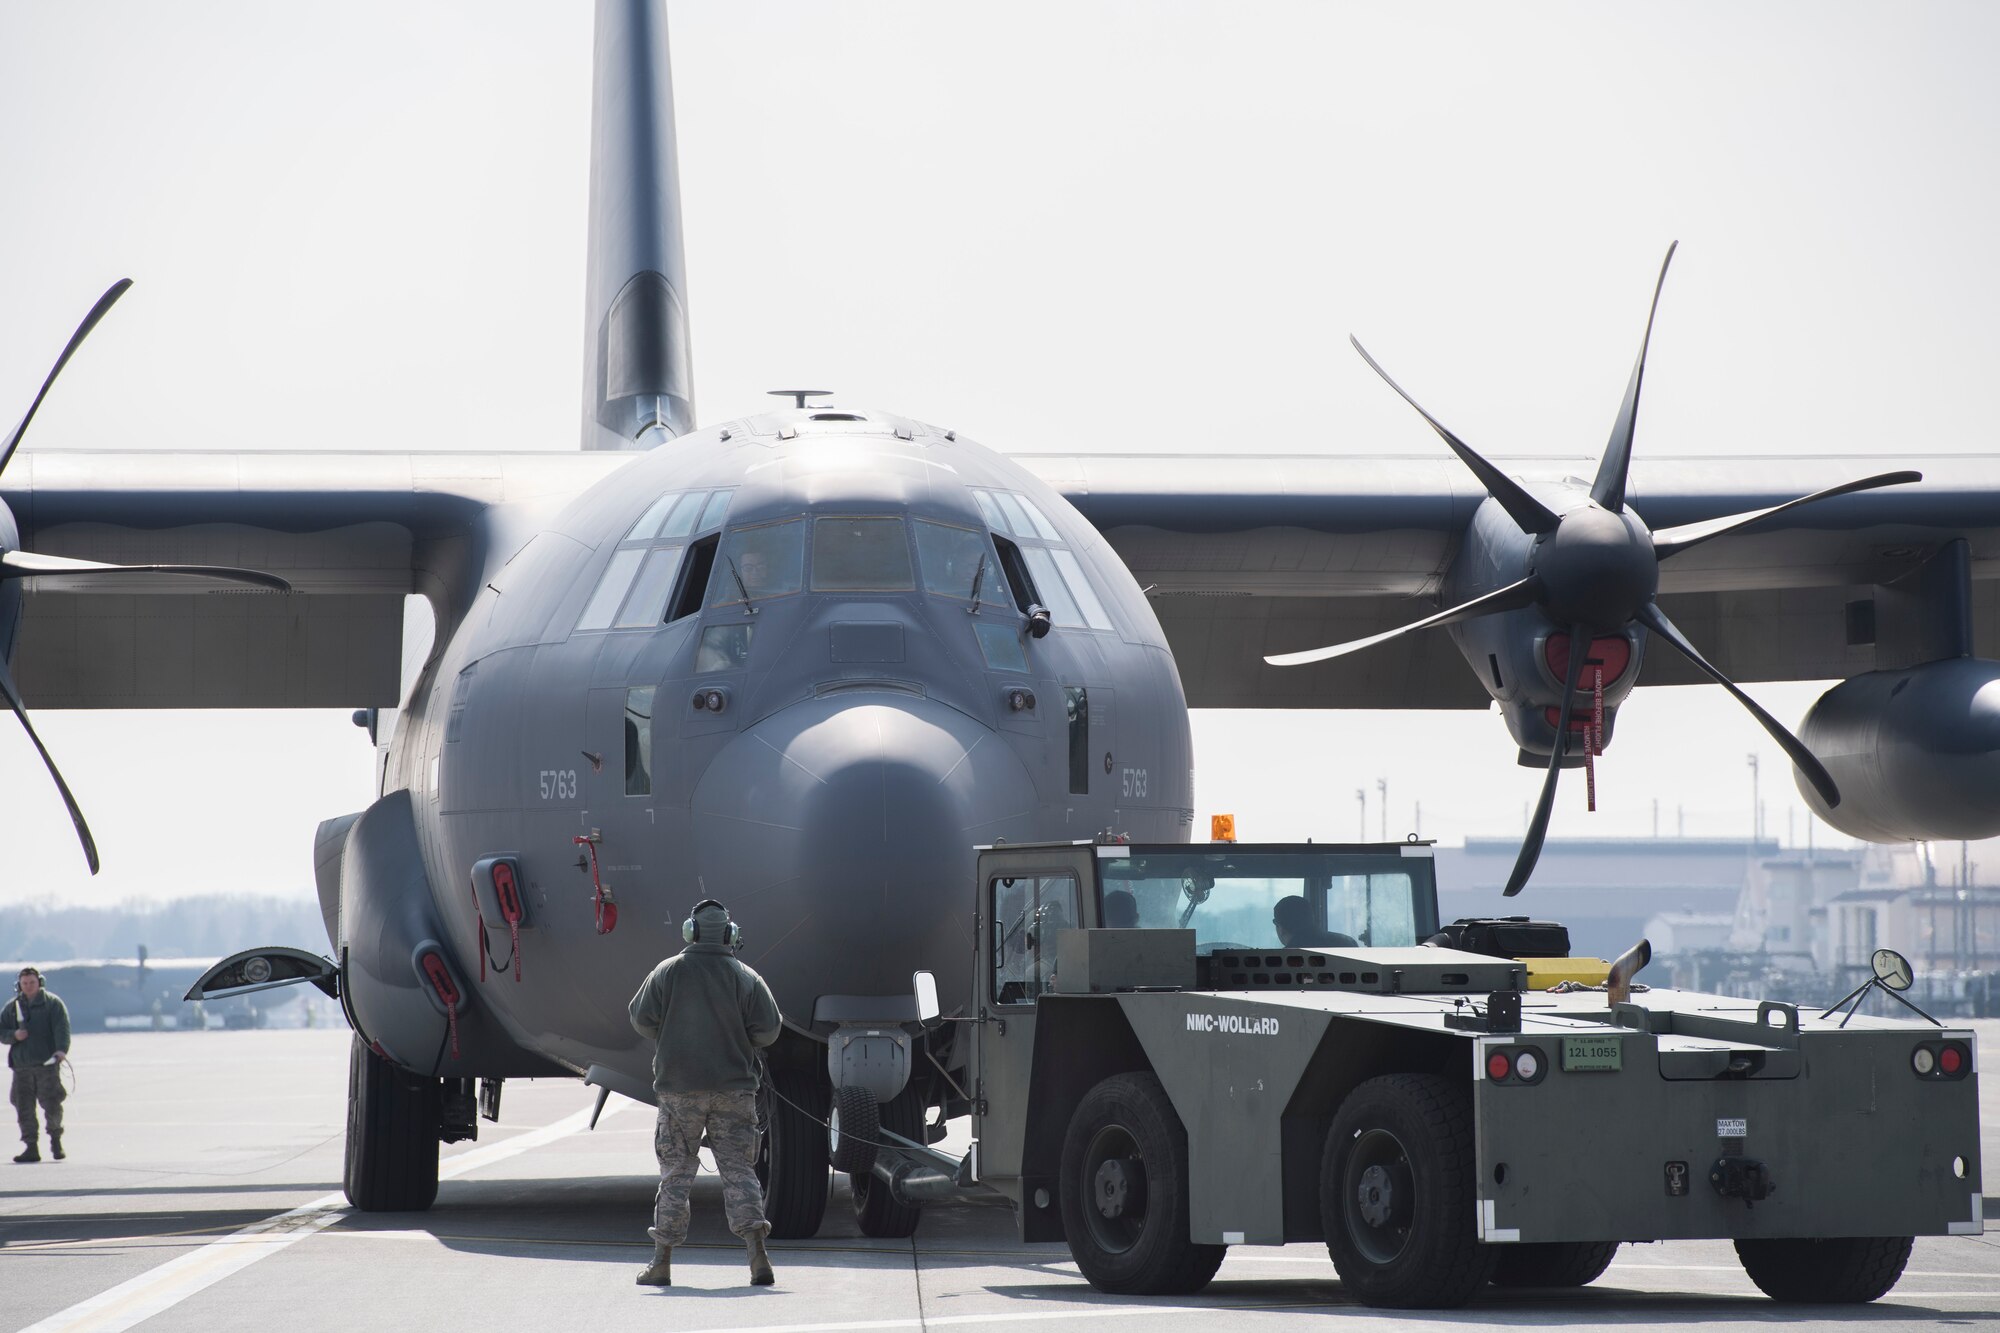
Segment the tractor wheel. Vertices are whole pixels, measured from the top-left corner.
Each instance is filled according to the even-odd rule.
[[[1855,1238],[1822,1239],[1796,1238],[1735,1241],[1736,1252],[1748,1276],[1768,1296],[1778,1302],[1805,1304],[1856,1304],[1874,1301],[1889,1291],[1898,1281],[1912,1251],[1913,1237]]]
[[[1589,1285],[1605,1271],[1619,1247],[1619,1241],[1604,1242],[1542,1243],[1514,1244],[1497,1247],[1492,1282],[1500,1287],[1571,1288]]]
[[[1124,1294],[1192,1294],[1207,1285],[1225,1256],[1226,1246],[1191,1241],[1187,1132],[1159,1080],[1151,1074],[1126,1073],[1102,1080],[1084,1096],[1071,1119],[1062,1148],[1058,1194],[1067,1243],[1083,1275],[1101,1291]]]
[[[408,1072],[373,1051],[357,1035],[352,1039],[343,1191],[353,1207],[365,1212],[425,1211],[434,1203],[438,1189],[441,1080]]]
[[[858,1226],[865,1236],[880,1238],[905,1238],[914,1234],[922,1215],[921,1205],[901,1202],[895,1199],[888,1185],[872,1174],[872,1169],[850,1174],[850,1184]],[[925,1142],[924,1109],[912,1085],[880,1109],[879,1126],[918,1143]]]
[[[1463,1304],[1488,1278],[1494,1262],[1493,1249],[1479,1243],[1474,1225],[1474,1136],[1471,1098],[1463,1086],[1433,1074],[1395,1074],[1364,1081],[1342,1104],[1329,1131],[1320,1174],[1320,1207],[1327,1246],[1345,1288],[1367,1305],[1396,1308],[1452,1308]]]
[[[760,1091],[760,1115],[764,1128],[755,1169],[764,1189],[764,1208],[773,1239],[804,1239],[816,1235],[824,1215],[830,1186],[827,1118],[831,1089],[822,1072],[811,1068],[800,1070],[771,1069]]]

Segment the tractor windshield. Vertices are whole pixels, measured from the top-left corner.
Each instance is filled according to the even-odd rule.
[[[1240,848],[1210,847],[1134,848],[1130,856],[1102,859],[1098,922],[1108,927],[1193,928],[1199,953],[1233,949],[1413,946],[1438,930],[1433,862],[1429,855],[1405,855],[1401,850],[1328,847]]]

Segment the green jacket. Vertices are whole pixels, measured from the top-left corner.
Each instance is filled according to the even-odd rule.
[[[69,1051],[71,1038],[71,1026],[66,1007],[59,997],[44,986],[33,1002],[27,1002],[18,993],[0,1007],[0,1042],[12,1047],[8,1054],[9,1068],[19,1068],[44,1064],[58,1051]],[[26,1040],[17,1042],[15,1032],[23,1027],[29,1032]]]
[[[639,988],[628,1008],[633,1029],[656,1042],[653,1066],[655,1092],[754,1091],[758,1086],[757,1050],[775,1042],[782,1028],[781,1014],[768,986],[753,969],[737,960],[724,944],[696,943],[658,965]]]

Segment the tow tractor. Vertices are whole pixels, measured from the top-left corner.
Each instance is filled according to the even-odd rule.
[[[1518,918],[1439,923],[1432,851],[1428,844],[1101,844],[999,845],[978,850],[975,983],[967,1007],[942,1018],[930,975],[916,975],[918,1012],[969,1045],[959,1074],[975,1140],[962,1161],[898,1135],[873,1163],[874,1181],[911,1204],[978,1189],[1006,1197],[1025,1241],[1066,1240],[1084,1277],[1109,1293],[1192,1293],[1207,1284],[1230,1246],[1324,1241],[1346,1289],[1368,1305],[1456,1307],[1487,1283],[1573,1287],[1597,1278],[1622,1242],[1728,1237],[1754,1283],[1777,1301],[1864,1302],[1892,1288],[1918,1235],[1979,1234],[1983,1220],[1974,1033],[1927,1020],[1860,1013],[1864,993],[1839,1012],[1642,986],[1643,944],[1615,962],[1570,958],[1562,927]],[[1896,956],[1883,950],[1881,991],[1896,1001]]]

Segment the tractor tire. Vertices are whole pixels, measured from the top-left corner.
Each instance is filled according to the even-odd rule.
[[[1083,1097],[1071,1119],[1062,1148],[1058,1194],[1068,1246],[1083,1275],[1099,1290],[1121,1294],[1193,1294],[1208,1285],[1228,1247],[1191,1241],[1187,1133],[1160,1081],[1150,1073],[1125,1073],[1102,1080]]]
[[[772,1069],[760,1090],[760,1108],[764,1131],[760,1142],[756,1170],[764,1189],[764,1208],[773,1239],[805,1239],[816,1235],[824,1216],[830,1185],[827,1118],[831,1088],[823,1073],[813,1068],[800,1071]]]
[[[850,1174],[850,1185],[857,1223],[863,1234],[875,1238],[907,1238],[915,1233],[922,1215],[921,1205],[897,1201],[888,1186],[869,1170]],[[903,1092],[879,1109],[879,1126],[918,1143],[925,1143],[924,1107],[915,1095],[915,1087],[906,1087]]]
[[[1452,1308],[1462,1305],[1489,1279],[1495,1259],[1494,1249],[1478,1242],[1474,1222],[1475,1143],[1471,1097],[1464,1086],[1435,1074],[1393,1074],[1362,1082],[1342,1103],[1329,1131],[1320,1174],[1320,1207],[1327,1246],[1345,1289],[1368,1306],[1395,1308]]]
[[[1543,1243],[1513,1244],[1496,1247],[1495,1264],[1491,1281],[1495,1286],[1515,1288],[1572,1288],[1587,1285],[1603,1274],[1619,1247],[1620,1241],[1603,1242]]]
[[[1898,1282],[1913,1248],[1913,1237],[1828,1239],[1792,1238],[1735,1241],[1736,1252],[1748,1276],[1771,1300],[1797,1304],[1857,1304],[1875,1301]]]
[[[372,1051],[357,1035],[352,1040],[343,1187],[349,1203],[362,1212],[412,1212],[428,1210],[436,1199],[439,1175],[441,1080],[410,1073]]]
[[[833,1170],[856,1176],[865,1176],[870,1173],[875,1160],[882,1109],[873,1093],[861,1088],[843,1087],[835,1091],[833,1099],[834,1112],[830,1124],[830,1163]]]

